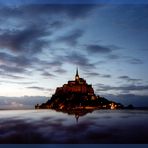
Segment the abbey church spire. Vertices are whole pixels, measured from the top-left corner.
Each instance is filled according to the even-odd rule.
[[[76,70],[75,80],[79,80],[78,67]]]

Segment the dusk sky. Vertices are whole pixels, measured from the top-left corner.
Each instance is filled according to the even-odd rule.
[[[55,92],[56,87],[62,86],[64,84],[69,80],[73,80],[76,72],[76,67],[78,67],[80,77],[86,79],[88,83],[92,85],[97,95],[104,96],[108,99],[117,101],[126,105],[131,104],[138,106],[148,106],[148,32],[148,4],[116,4],[112,3],[84,4],[50,4],[45,1],[37,4],[35,1],[25,1],[22,3],[16,0],[11,3],[7,1],[0,1],[0,86],[0,108],[26,108],[45,101]]]

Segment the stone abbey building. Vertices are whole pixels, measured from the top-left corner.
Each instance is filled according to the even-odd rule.
[[[68,81],[68,84],[64,84],[63,87],[59,87],[56,89],[56,93],[58,94],[69,93],[73,93],[84,94],[88,96],[91,96],[92,99],[96,99],[96,95],[94,93],[94,89],[93,91],[92,85],[88,85],[84,79],[79,77],[78,70],[77,68],[76,72],[75,79],[74,81]]]

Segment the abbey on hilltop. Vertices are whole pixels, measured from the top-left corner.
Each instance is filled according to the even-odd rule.
[[[73,81],[68,81],[68,84],[64,84],[63,87],[58,87],[56,90],[56,94],[62,95],[63,93],[66,94],[80,94],[87,95],[87,98],[89,98],[93,100],[97,98],[95,94],[94,93],[94,89],[93,91],[92,85],[88,85],[84,79],[79,77],[78,71],[78,67],[76,71],[75,80]]]
[[[83,80],[85,79],[79,77],[78,68],[76,70],[75,80],[70,81],[69,80],[67,84],[65,84],[61,87],[57,87],[55,94],[52,95],[51,99],[47,101],[47,102],[40,105],[37,104],[35,107],[37,109],[52,109],[61,110],[66,111],[64,110],[81,109],[101,109],[103,108],[108,109],[112,109],[121,108],[123,107],[121,104],[110,101],[102,97],[98,96],[95,95],[94,90],[90,84],[87,84],[86,80]]]

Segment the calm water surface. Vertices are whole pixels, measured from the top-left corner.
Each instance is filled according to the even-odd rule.
[[[148,110],[98,110],[91,113],[86,114],[85,116],[81,116],[76,120],[75,116],[66,114],[67,113],[58,112],[51,110],[5,110],[0,112],[0,143],[60,143],[134,143],[148,143]]]

